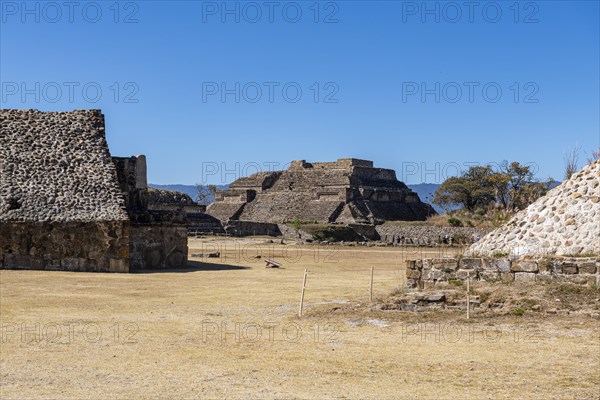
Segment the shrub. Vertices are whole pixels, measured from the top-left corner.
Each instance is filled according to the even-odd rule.
[[[449,217],[451,218],[448,218],[448,222],[451,226],[455,227],[459,227],[463,226],[462,222],[457,218],[453,217]]]

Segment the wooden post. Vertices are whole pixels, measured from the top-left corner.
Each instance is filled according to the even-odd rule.
[[[371,269],[370,284],[370,300],[372,303],[373,299],[373,282],[374,268],[372,265]]]
[[[467,277],[467,319],[470,319],[470,272]]]
[[[302,288],[301,292],[301,296],[299,312],[299,317],[302,317],[303,309],[303,305],[305,289],[306,285],[307,273],[307,269],[305,269],[304,274]]]

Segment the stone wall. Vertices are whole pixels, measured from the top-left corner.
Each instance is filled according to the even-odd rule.
[[[439,285],[444,285],[453,280],[459,280],[463,281],[469,278],[477,280],[510,282],[515,281],[563,281],[581,284],[595,284],[600,285],[600,257],[547,257],[545,258],[523,258],[519,259],[499,258],[445,258],[410,260],[406,261],[406,269],[407,286],[414,288],[424,288]]]
[[[229,234],[233,236],[252,236],[254,235],[279,236],[283,235],[279,228],[278,224],[270,223],[265,223],[249,221],[229,221],[225,227],[225,231]]]
[[[70,112],[43,112],[36,110],[9,110],[1,109],[0,117],[0,223],[9,222],[125,221],[127,217],[122,196],[115,178],[116,171],[109,152],[105,137],[104,117],[100,110],[81,110]]]
[[[129,242],[130,230],[128,221],[106,221],[104,222],[72,222],[6,223],[0,224],[0,269],[26,269],[104,272],[128,272]]]
[[[380,240],[384,242],[403,245],[420,245],[431,246],[443,244],[456,244],[458,245],[475,243],[479,237],[481,238],[491,231],[491,228],[453,227],[415,226],[397,226],[384,224],[380,225],[375,228],[380,237]]]
[[[144,268],[177,268],[185,265],[187,258],[187,230],[185,218],[180,218],[180,211],[149,211],[145,156],[127,157],[111,157],[105,137],[104,117],[100,110],[82,110],[70,112],[41,112],[37,110],[0,110],[0,268],[36,269],[104,272],[127,272]]]
[[[149,208],[154,209],[155,206],[169,205],[178,206],[192,206],[196,204],[193,200],[189,195],[185,193],[172,190],[159,189],[148,187],[148,204]]]
[[[116,170],[120,189],[125,200],[126,210],[144,210],[148,208],[148,190],[146,174],[147,167],[146,164],[146,157],[143,155],[128,157],[112,157]]]

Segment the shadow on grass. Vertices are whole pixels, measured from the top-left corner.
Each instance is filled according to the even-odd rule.
[[[134,273],[144,274],[159,273],[184,273],[202,271],[217,271],[240,270],[245,270],[250,269],[250,267],[230,265],[226,264],[219,264],[207,263],[196,261],[189,260],[186,268],[168,269],[148,269],[136,271]]]

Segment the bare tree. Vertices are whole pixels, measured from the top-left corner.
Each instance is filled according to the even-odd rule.
[[[214,199],[215,194],[217,190],[217,186],[212,184],[206,185],[200,184],[196,184],[196,189],[198,193],[197,198],[198,203],[206,205],[210,204]]]
[[[592,157],[588,157],[588,163],[591,164],[595,162],[596,160],[600,159],[600,147],[599,147],[592,151],[591,156]]]
[[[564,163],[565,169],[565,178],[566,180],[570,179],[572,175],[576,173],[578,169],[579,159],[579,155],[581,150],[580,146],[576,145],[573,149],[565,152],[563,156]]]

